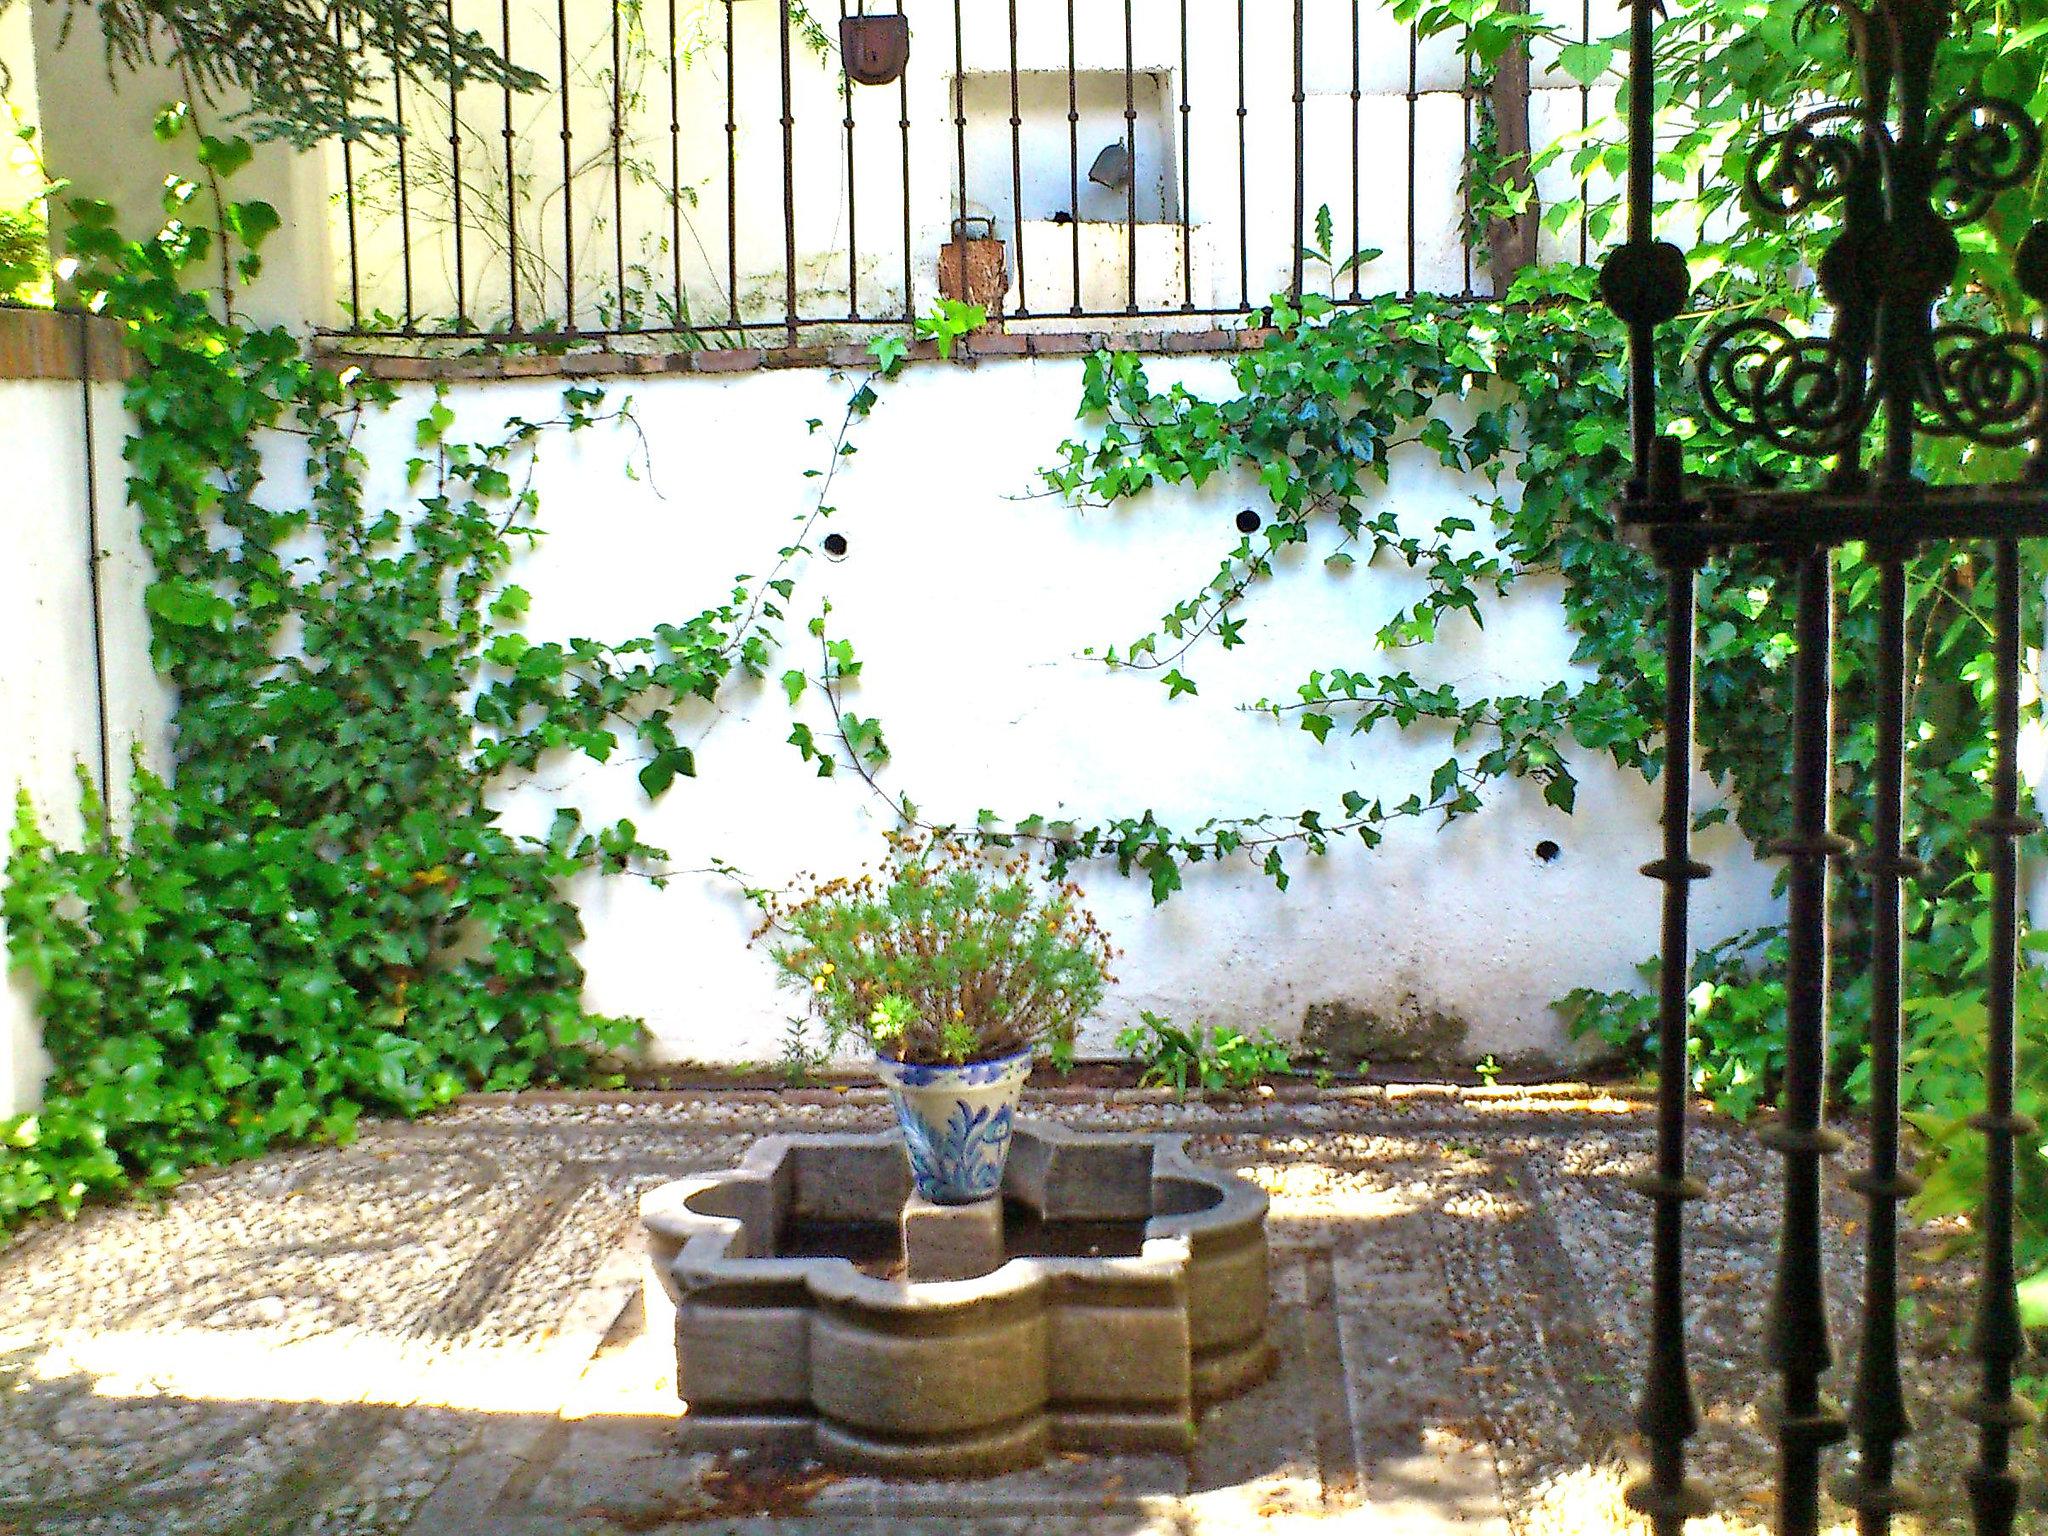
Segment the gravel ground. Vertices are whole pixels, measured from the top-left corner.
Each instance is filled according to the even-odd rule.
[[[335,1536],[561,1536],[668,1529],[743,1533],[1022,1532],[1095,1536],[1271,1530],[1578,1536],[1639,1529],[1622,1507],[1646,1268],[1646,1206],[1622,1184],[1650,1150],[1646,1107],[1628,1093],[1568,1085],[1493,1089],[1408,1086],[1185,1103],[1128,1090],[1036,1094],[1030,1110],[1080,1127],[1182,1132],[1195,1156],[1243,1172],[1270,1192],[1278,1372],[1265,1386],[1206,1415],[1191,1458],[1062,1456],[1037,1472],[963,1486],[889,1482],[692,1454],[678,1446],[672,1353],[640,1329],[636,1197],[656,1182],[731,1165],[764,1132],[880,1127],[884,1104],[871,1092],[532,1095],[467,1103],[427,1123],[371,1126],[353,1147],[287,1153],[196,1179],[162,1207],[95,1210],[74,1225],[36,1227],[0,1255],[0,1532],[54,1536],[331,1533]],[[1704,1420],[1694,1458],[1718,1505],[1700,1533],[1768,1529],[1773,1383],[1757,1360],[1776,1232],[1777,1164],[1745,1128],[1702,1117],[1692,1145],[1713,1197],[1691,1207],[1692,1352]],[[1901,1531],[1961,1532],[1956,1487],[1970,1439],[1953,1405],[1967,1384],[1957,1333],[1968,1317],[1969,1259],[1943,1255],[1953,1233],[1919,1230],[1910,1237],[1906,1341],[1918,1433],[1905,1452],[1935,1504]],[[1839,1391],[1853,1380],[1861,1205],[1838,1182],[1858,1161],[1854,1148],[1831,1171],[1829,1252]]]

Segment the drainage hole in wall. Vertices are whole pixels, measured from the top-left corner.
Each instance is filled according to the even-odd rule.
[[[844,558],[848,554],[849,545],[846,536],[836,531],[827,535],[823,541],[823,547],[827,555],[835,560]]]
[[[1254,510],[1247,508],[1237,514],[1235,520],[1236,527],[1241,533],[1248,534],[1256,532],[1261,526],[1261,516]]]
[[[1536,845],[1534,851],[1536,858],[1546,864],[1555,862],[1561,855],[1561,847],[1556,841],[1545,839]]]

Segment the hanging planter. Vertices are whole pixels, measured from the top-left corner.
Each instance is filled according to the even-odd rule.
[[[869,15],[865,13],[865,0],[861,0],[862,13],[842,17],[840,21],[841,56],[846,74],[855,83],[872,86],[893,83],[901,77],[907,65],[910,45],[909,22],[899,6],[894,14]]]

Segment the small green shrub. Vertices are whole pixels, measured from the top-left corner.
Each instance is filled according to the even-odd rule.
[[[26,207],[0,207],[0,301],[27,302],[50,275],[47,226],[38,209]]]
[[[891,833],[887,857],[879,868],[811,884],[792,893],[760,893],[764,922],[756,937],[776,934],[769,948],[784,983],[804,995],[810,1013],[824,1026],[828,1051],[852,1036],[891,1058],[918,1064],[958,1064],[1042,1048],[1060,1068],[1070,1063],[1075,1027],[1103,996],[1114,951],[1073,884],[1042,879],[1025,855],[972,851],[956,840],[916,833]]]
[[[1169,1087],[1183,1097],[1191,1087],[1210,1092],[1239,1091],[1255,1086],[1268,1077],[1291,1075],[1293,1068],[1288,1047],[1265,1028],[1254,1037],[1222,1024],[1205,1029],[1199,1020],[1184,1029],[1163,1015],[1143,1010],[1140,1024],[1123,1030],[1116,1038],[1117,1048],[1144,1066],[1143,1083]]]

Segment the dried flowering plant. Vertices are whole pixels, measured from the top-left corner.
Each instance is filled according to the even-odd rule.
[[[888,856],[875,867],[759,897],[765,918],[754,939],[766,939],[786,985],[803,993],[831,1048],[852,1035],[888,1057],[917,1065],[953,1065],[1041,1049],[1059,1066],[1070,1063],[1076,1025],[1102,998],[1115,952],[1074,885],[1047,880],[1023,853],[998,857],[934,835],[890,833]]]

